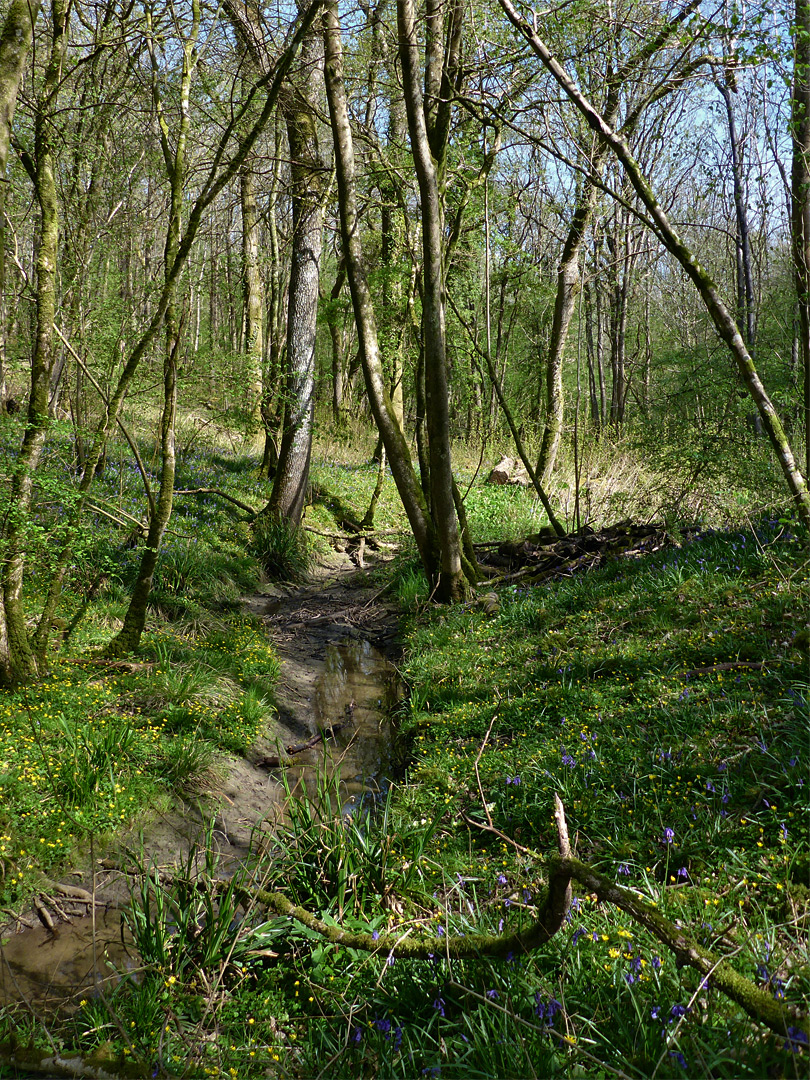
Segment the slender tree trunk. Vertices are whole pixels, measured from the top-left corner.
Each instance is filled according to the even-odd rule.
[[[803,378],[803,427],[805,446],[805,476],[810,476],[810,0],[796,0],[794,42],[794,71],[791,102],[792,173],[791,182],[791,209],[792,253],[798,312],[797,327],[798,350]]]
[[[499,0],[504,11],[555,80],[599,137],[607,143],[622,165],[635,193],[646,209],[657,235],[666,248],[678,261],[698,292],[715,326],[716,331],[728,348],[753,399],[772,444],[798,513],[804,525],[810,529],[810,496],[805,479],[798,467],[781,423],[762,383],[734,319],[727,309],[713,280],[675,230],[623,138],[612,130],[568,75],[530,24],[523,20],[509,0]]]
[[[318,144],[314,103],[320,75],[315,34],[310,34],[302,50],[301,64],[304,74],[303,85],[287,93],[284,106],[291,160],[293,217],[293,229],[288,303],[286,400],[282,438],[272,494],[265,511],[297,528],[302,518],[308,488],[314,417],[315,349],[323,223],[324,165]]]
[[[732,171],[733,195],[736,223],[736,240],[735,244],[736,260],[737,322],[743,333],[748,350],[753,355],[755,336],[755,312],[753,278],[747,203],[742,161],[743,147],[739,136],[730,88],[727,81],[715,83],[724,101],[728,126]]]
[[[409,449],[397,417],[384,376],[373,305],[357,224],[357,207],[353,143],[342,71],[342,41],[336,1],[327,0],[324,16],[325,78],[333,135],[343,251],[357,329],[359,349],[369,401],[384,445],[398,491],[412,530],[428,580],[436,582],[440,571],[440,556],[436,534],[422,489],[414,472]]]
[[[31,45],[34,25],[38,17],[40,0],[11,0],[0,37],[0,408],[4,408],[7,391],[5,369],[7,338],[5,287],[5,218],[6,170],[12,126],[19,87]],[[3,586],[0,590],[0,682],[12,683],[33,675],[33,664],[27,644],[27,634],[20,640],[19,617],[13,614],[15,647],[12,651],[10,635],[7,627]],[[31,468],[37,463],[33,459]],[[6,566],[2,575],[6,577]]]
[[[176,466],[175,425],[177,398],[177,363],[181,338],[180,320],[177,309],[177,282],[169,293],[165,316],[165,339],[163,373],[164,391],[160,430],[161,471],[158,495],[150,520],[149,529],[138,572],[122,628],[108,646],[108,655],[123,655],[137,650],[145,626],[148,603],[163,537],[171,516]],[[186,148],[190,124],[190,89],[196,63],[196,48],[200,23],[200,0],[192,0],[192,22],[188,36],[183,45],[183,61],[179,126],[174,141],[174,153],[170,148],[171,136],[158,91],[157,66],[151,39],[149,43],[153,66],[153,94],[161,131],[161,141],[170,188],[170,214],[164,250],[164,282],[168,284],[180,244],[186,171]]]
[[[440,603],[461,599],[467,592],[458,523],[454,500],[450,440],[449,392],[445,321],[444,269],[442,263],[443,219],[439,189],[441,171],[434,156],[438,148],[446,147],[446,131],[440,130],[441,110],[439,106],[432,147],[428,135],[423,98],[417,68],[418,51],[413,0],[397,0],[397,13],[404,96],[414,164],[420,192],[423,264],[423,326],[431,502],[441,555],[441,568],[435,594]],[[430,68],[425,81],[430,82]]]
[[[333,420],[336,426],[340,426],[342,419],[345,379],[345,335],[343,314],[338,303],[345,281],[345,262],[341,258],[333,286],[330,293],[326,310],[326,319],[330,335],[332,355],[331,374],[331,403]],[[327,299],[324,291],[323,298]]]
[[[264,302],[261,279],[259,272],[259,234],[253,173],[247,164],[240,172],[240,189],[242,220],[242,249],[243,313],[244,337],[243,346],[247,367],[247,410],[252,423],[261,423],[260,408],[263,394]]]
[[[51,7],[51,50],[42,89],[37,104],[34,125],[34,160],[25,159],[25,165],[32,178],[40,213],[39,238],[36,260],[36,330],[31,369],[27,424],[10,485],[10,509],[4,533],[5,550],[2,568],[3,600],[9,656],[8,672],[13,682],[22,682],[36,677],[45,667],[38,663],[26,625],[23,591],[28,533],[34,486],[34,475],[40,459],[49,426],[49,390],[56,354],[54,343],[54,318],[56,307],[57,268],[60,232],[58,196],[55,175],[54,120],[64,57],[67,46],[68,6],[65,0],[53,0]]]
[[[10,137],[19,86],[32,40],[33,28],[39,13],[40,0],[12,0],[0,36],[0,407],[4,403],[7,395],[6,378],[6,357],[7,353],[6,330],[5,266],[5,204],[6,186],[5,179]],[[0,606],[0,629],[2,629],[2,610]],[[0,639],[0,657],[2,657],[2,643]]]
[[[277,434],[279,426],[279,411],[277,407],[278,386],[286,342],[285,294],[278,234],[277,212],[280,181],[281,151],[283,135],[281,118],[277,112],[275,119],[273,168],[266,215],[270,263],[269,286],[269,299],[266,323],[265,366],[261,413],[265,433],[263,455],[259,475],[269,477],[274,475],[278,459],[278,449]]]
[[[594,319],[593,300],[593,288],[589,281],[585,281],[585,288],[586,347],[588,364],[590,412],[591,423],[595,431],[599,431],[601,426],[601,419],[598,395],[598,388],[596,368],[596,349],[593,328]]]

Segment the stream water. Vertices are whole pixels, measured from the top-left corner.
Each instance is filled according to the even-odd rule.
[[[322,671],[316,679],[310,704],[312,732],[344,725],[331,737],[294,756],[284,771],[290,791],[316,790],[319,771],[329,777],[339,772],[340,805],[333,809],[345,815],[384,792],[395,769],[395,741],[391,715],[399,690],[395,668],[366,640],[352,640],[326,645]],[[38,1013],[69,1012],[84,998],[101,992],[137,966],[137,957],[123,940],[120,908],[98,906],[95,917],[76,916],[70,923],[57,923],[53,932],[40,925],[0,941],[0,1006],[27,1003]],[[254,772],[250,810],[257,820],[245,822],[245,807],[241,811],[243,835],[272,848],[262,839],[284,815],[286,789],[279,770]],[[223,873],[233,872],[235,860],[248,853],[249,844],[228,841]],[[148,854],[148,832],[144,841]]]

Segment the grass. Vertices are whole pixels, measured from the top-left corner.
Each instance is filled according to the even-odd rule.
[[[655,900],[663,912],[694,928],[708,946],[730,953],[738,970],[791,1001],[806,1002],[810,985],[803,922],[808,895],[807,764],[807,660],[791,643],[804,624],[808,601],[806,549],[784,524],[771,519],[749,532],[709,533],[693,544],[636,563],[618,562],[598,573],[539,589],[502,589],[500,614],[493,619],[473,608],[436,613],[412,629],[406,676],[411,685],[410,707],[402,725],[415,747],[409,787],[428,812],[444,804],[448,815],[432,849],[434,889],[443,897],[453,876],[475,879],[501,902],[505,924],[528,908],[540,882],[535,861],[517,855],[507,840],[462,824],[459,810],[486,825],[486,813],[503,835],[541,853],[553,849],[552,798],[561,793],[580,857]],[[552,942],[551,957],[523,961],[527,972],[557,967],[563,973],[556,990],[565,1027],[601,1061],[644,1075],[760,1075],[794,1069],[785,1041],[755,1032],[748,1021],[677,966],[648,935],[581,895],[567,932]],[[762,668],[722,667],[748,659]]]
[[[541,857],[554,849],[553,794],[561,793],[578,856],[647,897],[770,993],[796,1003],[809,999],[806,908],[809,895],[807,661],[800,649],[808,608],[807,553],[795,526],[775,516],[747,525],[738,505],[737,525],[638,561],[618,560],[595,573],[535,588],[501,588],[499,612],[489,616],[476,605],[433,610],[411,546],[403,540],[397,564],[375,572],[382,583],[392,579],[406,615],[404,676],[410,689],[398,722],[412,764],[374,811],[338,821],[330,812],[337,778],[296,802],[272,849],[230,878],[217,866],[209,834],[170,882],[144,867],[128,919],[145,967],[139,981],[125,979],[109,997],[86,1000],[58,1033],[64,1044],[140,1062],[144,1071],[193,1076],[478,1077],[529,1076],[800,1076],[806,1072],[806,1048],[755,1025],[618,911],[586,894],[576,896],[566,925],[542,951],[501,961],[390,961],[323,940],[293,920],[270,920],[248,899],[253,884],[281,887],[297,901],[350,929],[410,934],[495,933],[532,920],[542,884]],[[215,496],[182,496],[158,573],[149,626],[133,670],[100,668],[87,652],[107,641],[121,615],[136,556],[124,533],[101,519],[72,575],[61,614],[71,619],[101,567],[106,580],[44,684],[0,701],[0,819],[0,903],[19,904],[35,885],[37,872],[61,865],[88,837],[110,835],[180,788],[199,788],[221,754],[244,752],[270,711],[279,664],[260,631],[236,612],[236,600],[259,580],[246,516]],[[364,450],[345,454],[336,441],[313,473],[317,495],[304,524],[334,535],[348,516],[362,520],[377,478]],[[479,542],[527,535],[545,524],[530,493],[474,483],[466,499],[470,523]],[[193,445],[183,459],[178,487],[218,487],[260,508],[268,492],[254,477],[255,457]],[[637,510],[628,462],[617,453],[604,461],[591,503],[594,522]],[[122,460],[108,464],[103,497],[122,513],[143,514],[139,479]],[[403,517],[389,478],[378,507],[377,529],[402,529]],[[25,1018],[8,1014],[0,1032],[42,1038]],[[478,461],[461,455],[461,489],[465,492]],[[59,484],[54,480],[47,512],[58,518]],[[555,492],[564,503],[568,473],[565,462]],[[734,509],[725,503],[713,520],[718,527]]]
[[[167,805],[178,792],[203,790],[212,781],[222,755],[244,753],[270,716],[279,662],[259,628],[239,612],[238,598],[259,588],[260,567],[246,549],[250,533],[244,512],[214,495],[179,496],[166,543],[160,553],[146,632],[135,664],[117,668],[100,663],[94,650],[104,646],[121,623],[139,556],[129,524],[146,513],[140,476],[127,457],[113,450],[93,495],[112,517],[90,515],[92,522],[76,543],[56,623],[65,629],[81,615],[69,638],[56,635],[49,675],[36,685],[0,697],[0,906],[20,904],[37,884],[38,874],[77,856],[92,834],[99,843],[154,809]],[[50,553],[73,495],[68,434],[57,427],[39,474],[31,551],[37,554],[29,584],[29,604],[34,611],[48,579]],[[199,448],[185,455],[179,467],[177,488],[217,487],[259,507],[266,496],[266,483],[255,480],[255,460],[246,454]],[[0,424],[0,438],[11,448],[18,434],[12,421]]]

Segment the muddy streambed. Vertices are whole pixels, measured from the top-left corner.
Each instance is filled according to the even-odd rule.
[[[27,918],[32,927],[13,934],[11,923],[3,929],[0,947],[0,1005],[27,1004],[37,1012],[72,1011],[82,997],[101,992],[127,972],[137,971],[138,959],[122,935],[121,910],[130,897],[132,851],[168,874],[200,843],[210,821],[223,875],[228,876],[255,851],[272,850],[272,831],[283,817],[287,791],[315,790],[319,776],[340,777],[338,813],[347,814],[381,796],[397,770],[395,737],[391,715],[399,694],[399,684],[392,658],[396,633],[396,609],[382,604],[360,574],[331,569],[331,576],[303,589],[273,588],[245,600],[245,609],[261,618],[282,662],[276,714],[245,758],[230,761],[217,789],[198,799],[180,801],[173,811],[146,825],[142,838],[137,829],[121,839],[119,850],[108,852],[80,875],[65,878],[95,895],[95,917],[81,913],[88,909],[63,898],[48,910],[55,929],[37,924],[36,914]]]

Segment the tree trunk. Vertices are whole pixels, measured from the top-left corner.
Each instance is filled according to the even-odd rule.
[[[248,397],[246,402],[249,418],[255,424],[262,422],[260,409],[263,393],[264,305],[262,287],[258,264],[259,242],[256,202],[253,174],[248,165],[240,169],[240,189],[242,220],[242,265],[244,325],[243,351],[246,358],[247,371],[246,388]]]
[[[165,345],[163,371],[164,391],[160,430],[161,471],[158,496],[150,518],[149,529],[138,572],[122,628],[109,644],[107,651],[112,656],[125,655],[137,650],[145,626],[148,603],[162,540],[171,517],[176,466],[175,425],[177,398],[177,365],[181,336],[181,330],[177,307],[177,281],[169,291],[165,315]],[[164,284],[170,286],[172,270],[180,244],[186,172],[186,147],[190,125],[190,89],[196,62],[196,47],[200,23],[200,1],[192,0],[192,23],[188,37],[183,44],[183,64],[180,88],[180,116],[174,151],[170,150],[171,136],[158,91],[157,68],[152,40],[148,43],[153,65],[153,93],[160,129],[164,161],[170,184],[170,213],[164,250]]]
[[[26,626],[23,592],[27,542],[35,472],[41,456],[49,426],[49,390],[56,352],[54,346],[54,323],[60,226],[53,140],[57,97],[67,43],[68,4],[64,0],[52,0],[51,50],[41,93],[37,102],[34,124],[34,160],[24,159],[33,181],[40,213],[39,238],[36,262],[36,330],[31,369],[27,424],[11,481],[9,496],[11,511],[6,521],[4,533],[5,549],[2,571],[3,598],[9,658],[8,671],[12,682],[22,682],[36,677],[45,665],[38,664]]]
[[[794,50],[794,72],[791,101],[792,175],[791,180],[791,220],[793,268],[798,311],[798,349],[803,377],[803,396],[805,456],[805,476],[810,476],[810,0],[796,0]]]
[[[433,141],[429,140],[423,99],[417,69],[418,50],[413,0],[397,0],[397,13],[404,96],[413,158],[420,193],[423,261],[423,333],[431,503],[441,556],[441,566],[435,594],[440,603],[462,599],[466,592],[466,580],[462,566],[462,549],[454,500],[450,442],[449,392],[445,326],[444,270],[442,263],[443,218],[439,189],[444,152],[437,163],[433,154],[446,146],[443,111],[446,96],[439,103]]]
[[[715,83],[724,101],[728,127],[732,170],[733,198],[735,208],[736,228],[735,248],[737,305],[737,322],[743,332],[747,349],[753,356],[755,332],[754,294],[746,193],[743,174],[742,145],[737,128],[730,88],[727,81]]]
[[[20,82],[32,41],[33,28],[38,16],[40,0],[12,0],[0,36],[0,407],[4,403],[7,395],[5,362],[6,356],[5,241],[5,221],[6,169],[11,130]],[[0,639],[0,665],[2,662],[2,639]],[[2,608],[0,608],[0,631],[2,631]]]
[[[346,270],[356,321],[359,349],[370,405],[382,439],[400,497],[412,530],[428,580],[435,582],[440,571],[440,557],[436,535],[423,492],[414,472],[409,449],[394,409],[384,375],[373,306],[358,229],[353,144],[342,72],[342,41],[336,1],[328,0],[324,15],[325,77],[335,151],[335,163],[339,196],[340,224]]]
[[[4,407],[7,392],[5,370],[7,328],[5,292],[5,218],[6,170],[12,125],[20,82],[31,45],[34,25],[38,17],[40,0],[11,0],[0,37],[0,408]],[[0,592],[0,682],[12,683],[28,676],[31,671],[31,661],[25,651],[26,634],[21,658],[19,652],[12,653],[9,634],[7,627],[3,588]],[[14,636],[19,639],[19,625]]]
[[[266,511],[296,527],[300,524],[307,496],[314,418],[315,350],[322,240],[325,168],[318,144],[314,103],[320,75],[316,35],[310,34],[302,50],[301,67],[304,77],[302,85],[287,93],[284,107],[291,161],[293,219],[287,329],[287,373],[285,382],[286,400],[282,437],[273,489]]]

